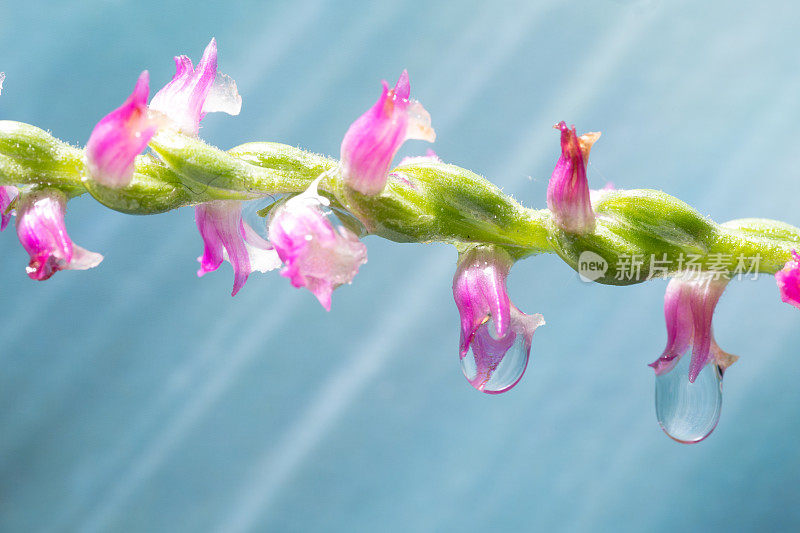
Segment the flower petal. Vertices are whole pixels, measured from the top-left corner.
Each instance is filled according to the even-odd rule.
[[[197,135],[199,131],[199,123],[207,112],[222,111],[234,115],[240,113],[241,101],[235,82],[229,77],[217,72],[217,45],[213,38],[206,48],[202,57],[195,69],[187,56],[175,56],[176,72],[171,81],[155,94],[150,105],[151,109],[161,112],[168,117],[179,131],[188,135]]]
[[[235,296],[244,285],[252,271],[257,270],[264,272],[279,267],[280,262],[270,244],[258,235],[242,218],[242,202],[230,200],[219,200],[199,204],[195,209],[195,218],[198,229],[204,242],[204,253],[198,260],[201,266],[197,273],[199,277],[218,269],[223,260],[230,261],[234,271],[234,284],[231,296]]]
[[[88,251],[73,244],[66,230],[64,219],[66,204],[66,198],[63,193],[56,191],[38,191],[23,196],[20,201],[16,222],[17,233],[21,243],[29,254],[31,259],[26,271],[31,279],[42,280],[49,279],[56,271],[69,269],[83,270],[97,266],[103,259],[102,255]]]
[[[430,115],[419,102],[409,100],[410,88],[407,71],[403,71],[394,89],[390,90],[388,84],[384,80],[382,94],[376,103],[352,124],[344,136],[341,147],[342,176],[350,188],[367,195],[375,195],[380,193],[385,185],[392,160],[402,144],[409,139],[435,140],[435,133],[431,126]]]
[[[315,295],[326,310],[330,310],[332,290],[341,285],[351,282],[361,266],[367,261],[366,247],[353,232],[344,227],[335,228],[321,208],[329,202],[317,194],[318,177],[305,192],[289,200],[272,213],[269,224],[270,241],[285,265],[280,274],[290,279],[294,287],[306,287]]]
[[[148,113],[147,100],[149,93],[149,74],[145,70],[139,77],[132,93],[122,106],[111,112],[98,122],[91,134],[86,146],[86,166],[89,177],[100,184],[110,187],[122,187],[127,185],[133,176],[135,157],[143,151],[158,128],[158,121]]]
[[[566,232],[581,234],[593,231],[595,223],[595,217],[591,204],[591,197],[586,174],[586,166],[591,147],[600,136],[600,132],[591,132],[578,137],[574,127],[570,128],[563,121],[554,127],[561,130],[561,147],[562,153],[556,165],[548,185],[547,202],[556,224]]]
[[[13,186],[0,186],[0,231],[4,230],[7,226],[10,220],[13,210],[9,209],[18,195],[18,189]]]
[[[800,309],[800,255],[796,250],[792,250],[792,258],[787,262],[782,270],[775,274],[775,277],[782,301]]]

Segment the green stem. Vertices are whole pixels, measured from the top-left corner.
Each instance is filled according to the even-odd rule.
[[[17,122],[0,121],[0,185],[57,188],[72,197],[88,192],[103,205],[128,214],[154,214],[219,199],[247,200],[304,191],[314,179],[325,173],[319,190],[331,199],[333,207],[346,218],[355,217],[366,232],[397,242],[446,242],[457,246],[487,244],[504,248],[514,260],[541,253],[555,253],[576,270],[584,252],[598,254],[608,265],[608,271],[596,281],[607,284],[626,285],[675,274],[690,257],[700,268],[734,274],[741,256],[760,259],[760,272],[773,274],[783,267],[793,249],[800,249],[800,229],[785,223],[764,219],[743,219],[718,225],[671,195],[654,190],[598,191],[592,203],[598,218],[595,231],[579,236],[564,232],[554,225],[548,210],[527,209],[484,178],[468,170],[430,158],[415,158],[394,169],[382,194],[366,197],[348,188],[339,177],[337,160],[278,143],[261,142],[249,143],[224,151],[171,130],[160,131],[149,144],[155,154],[137,157],[133,181],[119,190],[102,186],[84,176],[83,151],[57,139],[37,127]],[[625,264],[638,256],[648,263],[651,257],[670,264],[666,269],[643,263],[637,276],[625,277]]]

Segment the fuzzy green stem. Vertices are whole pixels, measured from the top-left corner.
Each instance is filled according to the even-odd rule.
[[[326,175],[319,187],[340,213],[356,218],[367,232],[396,242],[443,242],[456,245],[485,244],[504,248],[514,260],[538,253],[555,253],[576,270],[583,254],[590,251],[608,263],[608,270],[595,281],[606,284],[627,285],[676,273],[690,256],[701,269],[733,274],[741,257],[759,257],[759,272],[772,274],[783,267],[793,249],[800,249],[800,229],[782,222],[763,219],[743,219],[718,225],[681,201],[659,190],[598,191],[592,203],[598,219],[594,232],[580,236],[564,232],[554,224],[548,210],[527,209],[484,178],[468,170],[429,158],[416,158],[394,169],[382,194],[366,197],[347,187],[340,178],[337,160],[278,143],[254,142],[223,151],[194,138],[168,130],[160,131],[149,144],[155,155],[138,156],[133,179],[127,187],[113,189],[99,185],[85,176],[82,150],[62,142],[39,128],[18,122],[0,121],[0,185],[57,188],[72,197],[88,192],[103,205],[128,214],[153,214],[218,199],[246,200],[304,191],[317,176]],[[624,276],[625,263],[641,256],[644,262],[636,276]],[[658,269],[647,262],[654,257],[670,266]]]

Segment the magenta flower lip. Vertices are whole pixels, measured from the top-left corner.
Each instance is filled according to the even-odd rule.
[[[586,171],[591,146],[600,138],[600,132],[591,132],[578,137],[574,125],[570,129],[563,120],[554,127],[561,131],[561,155],[557,162],[548,185],[547,202],[555,223],[562,229],[570,233],[582,234],[594,231],[595,217],[591,204],[591,198]]]
[[[326,311],[330,310],[333,289],[343,284],[350,283],[360,268],[368,260],[366,247],[353,232],[342,226],[335,228],[323,210],[329,201],[318,194],[317,189],[321,176],[303,193],[290,199],[271,215],[269,225],[269,238],[284,266],[280,274],[290,279],[292,286],[309,288]]]
[[[800,309],[800,255],[796,250],[792,250],[792,258],[786,264],[783,269],[775,274],[776,281],[782,301]]]
[[[60,270],[83,270],[95,267],[104,259],[102,255],[84,249],[74,244],[67,233],[64,220],[66,205],[66,196],[58,191],[39,191],[22,196],[17,210],[16,227],[18,236],[21,243],[30,256],[30,261],[26,271],[31,279],[46,280]]]
[[[430,115],[419,102],[410,99],[410,84],[408,74],[404,69],[394,88],[390,89],[388,84],[384,79],[382,93],[377,102],[350,126],[343,139],[341,147],[341,163],[342,175],[349,187],[365,195],[375,195],[380,193],[384,188],[393,158],[403,143],[410,138],[434,142],[436,136],[431,124]]]
[[[717,345],[713,334],[712,321],[715,308],[728,283],[727,278],[715,279],[712,274],[689,274],[673,278],[669,283],[665,295],[664,311],[668,334],[667,345],[661,356],[650,365],[658,375],[669,372],[688,349],[692,347],[691,361],[689,367],[689,381],[693,383],[705,365],[711,362],[718,365],[723,371],[737,360],[737,356],[725,352]]]
[[[468,376],[469,383],[482,392],[497,394],[511,389],[519,382],[526,367],[534,331],[545,322],[540,314],[526,315],[512,304],[507,294],[506,280],[512,261],[505,252],[482,248],[475,248],[463,254],[453,280],[453,294],[461,319],[461,330],[459,346],[459,355],[462,360],[471,352],[474,359],[474,376]],[[521,340],[524,353],[524,363],[519,370],[518,376],[500,388],[491,390],[486,387],[510,350]]]
[[[175,56],[176,71],[171,81],[155,94],[150,104],[150,108],[167,116],[173,126],[184,134],[197,136],[200,123],[208,112],[220,111],[237,116],[241,110],[242,100],[238,92],[236,83],[229,77],[217,71],[217,49],[216,40],[212,38],[205,50],[199,63],[194,67],[190,58],[184,55]]]
[[[242,201],[220,200],[201,204],[195,207],[196,224],[204,242],[204,254],[197,259],[201,264],[197,274],[200,278],[207,273],[218,269],[223,260],[229,260],[234,271],[234,283],[231,296],[235,296],[244,285],[253,270],[264,272],[280,267],[280,261],[271,244],[256,233],[242,218]]]

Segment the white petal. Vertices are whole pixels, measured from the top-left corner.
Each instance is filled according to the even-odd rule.
[[[251,271],[258,271],[264,273],[275,269],[283,265],[275,249],[266,250],[249,245],[251,244],[246,243],[250,259]]]
[[[237,84],[232,78],[220,72],[217,72],[214,82],[203,105],[202,113],[217,112],[224,112],[230,115],[237,115],[241,112],[242,99],[238,92]]]

